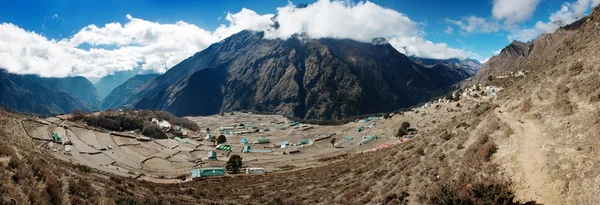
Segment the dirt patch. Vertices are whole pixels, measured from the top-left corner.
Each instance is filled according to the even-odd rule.
[[[499,119],[513,129],[514,133],[502,144],[500,144],[498,152],[493,159],[501,165],[505,174],[509,176],[516,185],[516,195],[518,199],[525,200],[533,200],[545,204],[563,204],[565,203],[560,186],[552,179],[546,171],[550,168],[547,166],[548,146],[555,143],[545,137],[545,136],[540,130],[540,125],[531,121],[516,119],[511,116],[508,112],[499,113],[497,109],[496,113]]]

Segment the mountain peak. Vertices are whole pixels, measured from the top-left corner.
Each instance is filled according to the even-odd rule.
[[[390,45],[378,46],[386,40],[380,37],[374,40],[375,44],[346,39],[325,38],[300,40],[295,38],[286,40],[279,39],[275,40],[265,39],[262,34],[243,31],[219,42],[183,61],[162,75],[145,84],[142,89],[131,95],[122,105],[130,105],[138,109],[163,109],[180,116],[207,115],[236,110],[252,110],[270,112],[308,119],[341,119],[360,114],[386,112],[413,105],[427,100],[441,89],[456,83],[470,75],[456,69],[432,69],[423,67],[414,63]]]

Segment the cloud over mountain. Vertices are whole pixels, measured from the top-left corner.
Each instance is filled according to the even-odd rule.
[[[88,25],[69,37],[61,39],[49,39],[37,33],[28,31],[10,23],[0,23],[0,67],[5,68],[14,73],[33,73],[45,76],[59,77],[73,75],[81,75],[89,77],[103,76],[119,70],[141,69],[163,72],[197,52],[233,34],[246,29],[265,32],[265,38],[290,38],[293,34],[302,33],[311,38],[346,38],[368,42],[377,37],[385,37],[397,49],[405,54],[431,58],[470,57],[471,53],[461,49],[451,48],[443,43],[435,43],[425,39],[425,34],[419,24],[400,12],[380,6],[371,2],[350,3],[343,1],[320,0],[303,8],[299,8],[291,4],[277,8],[277,14],[259,14],[252,10],[244,8],[236,13],[228,13],[225,19],[230,23],[226,25],[221,25],[212,31],[181,21],[173,23],[164,23],[154,22],[126,15],[127,22],[123,24],[116,22],[106,24],[102,26]]]

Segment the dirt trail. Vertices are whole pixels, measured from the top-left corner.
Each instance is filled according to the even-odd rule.
[[[554,143],[547,139],[540,130],[540,126],[534,122],[526,120],[522,121],[513,117],[509,113],[496,110],[495,112],[499,119],[510,126],[515,133],[505,142],[500,144],[498,152],[496,155],[496,160],[500,161],[500,165],[515,184],[517,198],[523,200],[534,200],[539,203],[546,204],[565,204],[564,199],[558,185],[547,173],[547,152],[550,146]]]

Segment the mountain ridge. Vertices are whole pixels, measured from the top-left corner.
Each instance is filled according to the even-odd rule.
[[[25,76],[16,74],[9,73],[9,72],[0,68],[0,105],[6,108],[17,112],[41,115],[48,115],[68,113],[78,110],[90,111],[95,110],[95,107],[81,101],[69,94],[46,86],[38,82],[36,82]]]
[[[435,90],[454,84],[467,77],[464,72],[456,70],[448,70],[443,73],[436,69],[430,69],[416,64],[388,44],[376,45],[345,39],[333,39],[329,38],[300,40],[293,38],[285,40],[275,40],[263,39],[263,32],[242,31],[195,54],[147,84],[144,88],[133,93],[131,98],[121,105],[139,109],[164,109],[178,115],[205,115],[234,110],[247,110],[268,111],[302,118],[339,119],[354,115],[395,110],[425,101],[431,97]],[[206,93],[206,100],[202,101],[193,96]],[[209,82],[210,85],[203,85],[196,81]],[[214,78],[203,78],[200,73]],[[203,92],[194,92],[194,88]]]
[[[158,74],[144,74],[142,75],[136,75],[130,78],[122,84],[114,89],[105,97],[100,106],[102,110],[119,108],[119,104],[124,101],[136,90],[141,88],[145,84],[151,80],[161,75]]]

